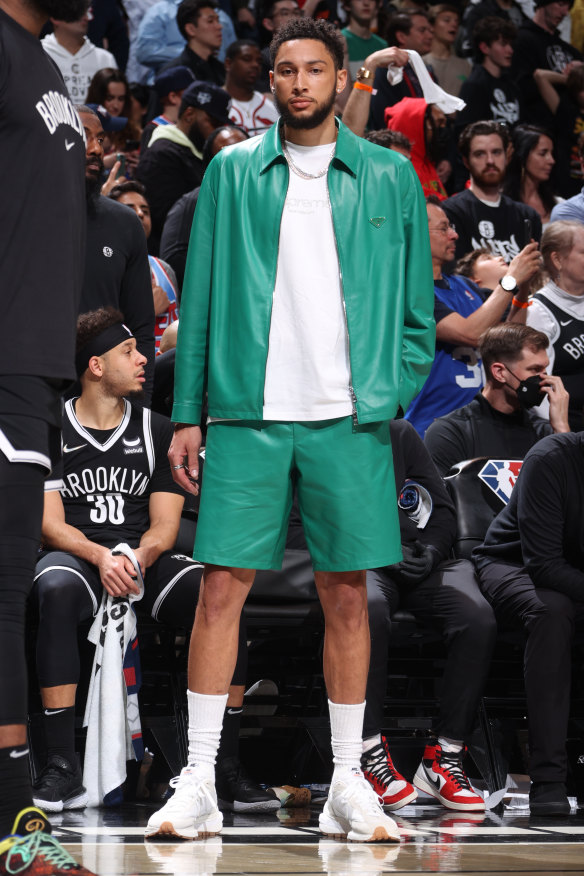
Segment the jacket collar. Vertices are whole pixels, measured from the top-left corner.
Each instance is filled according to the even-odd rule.
[[[357,168],[359,164],[359,150],[358,139],[337,117],[335,120],[338,130],[335,153],[332,164],[346,171],[355,177]],[[261,163],[260,174],[265,173],[274,163],[285,163],[286,159],[283,153],[280,134],[280,123],[276,123],[263,135],[261,150]]]

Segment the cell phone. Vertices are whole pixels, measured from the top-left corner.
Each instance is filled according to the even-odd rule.
[[[530,219],[523,219],[523,246],[525,246],[531,242],[532,238],[532,223]]]
[[[120,167],[118,173],[118,177],[125,176],[126,158],[123,153],[116,153],[116,161],[120,162]]]
[[[140,147],[140,140],[126,140],[125,147],[125,152],[137,151]]]

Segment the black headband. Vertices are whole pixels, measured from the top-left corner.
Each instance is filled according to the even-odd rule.
[[[124,323],[117,323],[105,329],[97,335],[76,354],[75,362],[78,378],[84,373],[88,366],[89,360],[94,356],[100,356],[122,343],[130,338],[134,337],[129,328]]]

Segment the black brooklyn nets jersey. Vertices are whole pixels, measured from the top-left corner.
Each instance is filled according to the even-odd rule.
[[[86,428],[79,423],[75,415],[75,398],[66,402],[63,420],[63,448],[62,469],[54,472],[51,480],[62,478],[63,484],[60,490],[64,505],[66,522],[80,530],[88,539],[107,547],[113,547],[123,541],[134,547],[138,546],[141,536],[149,527],[149,497],[152,492],[184,493],[172,479],[167,453],[172,437],[172,428],[169,420],[145,408],[134,407],[126,400],[122,420],[117,428],[105,432]]]

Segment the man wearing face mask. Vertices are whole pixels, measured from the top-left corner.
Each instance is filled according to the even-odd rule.
[[[435,195],[441,200],[445,200],[448,196],[443,184],[444,175],[440,166],[446,160],[450,141],[446,121],[446,116],[436,104],[429,104],[422,98],[406,97],[393,106],[387,107],[385,111],[385,120],[389,129],[403,133],[412,143],[411,159],[426,196]]]
[[[569,432],[568,415],[569,396],[560,378],[546,373],[549,365],[548,339],[545,334],[527,326],[515,323],[504,323],[490,329],[482,336],[478,349],[485,373],[485,386],[469,404],[435,420],[429,427],[424,438],[424,442],[441,474],[446,475],[454,465],[464,460],[479,457],[522,459],[539,439],[550,434]],[[549,399],[550,419],[542,419],[533,409],[545,398]]]
[[[584,626],[584,530],[582,522],[582,508],[584,501],[584,432],[547,436],[536,444],[527,454],[509,502],[488,528],[484,543],[472,553],[483,593],[493,607],[500,627],[519,626],[526,632],[524,671],[529,731],[529,752],[528,769],[531,780],[529,803],[532,815],[565,817],[571,811],[566,791],[567,763],[566,742],[570,704],[571,668],[571,648],[575,630]]]

